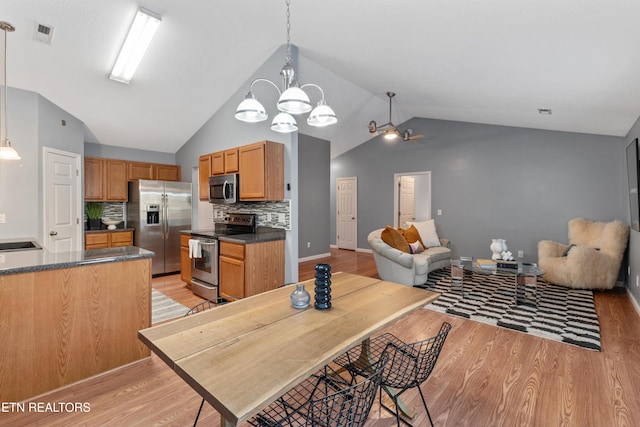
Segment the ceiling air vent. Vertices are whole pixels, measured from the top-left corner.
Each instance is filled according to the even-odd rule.
[[[54,29],[52,26],[41,24],[36,22],[34,28],[34,39],[43,43],[50,45],[52,40]]]

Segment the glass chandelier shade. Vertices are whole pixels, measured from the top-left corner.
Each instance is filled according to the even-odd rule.
[[[337,118],[334,111],[328,106],[324,100],[321,100],[315,108],[311,112],[307,120],[307,124],[311,126],[320,127],[328,126],[337,123]]]
[[[389,129],[385,130],[383,135],[385,139],[390,140],[394,140],[398,138],[398,134],[397,134],[395,129]]]
[[[295,115],[303,114],[313,110],[308,96],[300,87],[292,86],[285,90],[279,98],[277,105],[279,111]]]
[[[265,120],[269,117],[264,107],[254,96],[252,92],[249,92],[244,99],[238,106],[236,110],[235,117],[237,119],[245,122],[252,123],[260,122]]]
[[[283,133],[290,133],[298,130],[297,124],[294,117],[287,113],[281,112],[275,116],[272,122],[271,129],[276,132]]]

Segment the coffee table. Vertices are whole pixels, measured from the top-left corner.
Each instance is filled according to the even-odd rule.
[[[460,293],[466,296],[464,287],[465,277],[468,282],[474,274],[493,275],[507,275],[514,276],[514,283],[515,305],[525,305],[536,306],[535,294],[538,276],[543,275],[544,271],[538,267],[536,263],[529,263],[517,262],[517,268],[497,268],[489,269],[480,267],[474,258],[468,258],[462,257],[459,259],[451,260],[451,265],[452,291]],[[533,292],[527,292],[528,287]]]

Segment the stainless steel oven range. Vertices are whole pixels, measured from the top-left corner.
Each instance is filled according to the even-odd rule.
[[[215,230],[204,232],[192,232],[191,239],[199,240],[200,246],[201,257],[197,258],[192,258],[192,289],[193,293],[204,298],[216,300],[218,296],[219,276],[218,268],[219,264],[219,243],[218,236],[225,235],[256,234],[256,214],[230,213],[225,216],[221,222],[215,223]]]

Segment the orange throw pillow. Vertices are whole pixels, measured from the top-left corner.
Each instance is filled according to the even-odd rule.
[[[424,245],[418,231],[413,224],[408,228],[403,230],[403,235],[409,244],[410,243],[414,243],[419,240],[423,247]],[[401,230],[403,229],[398,229]]]
[[[407,241],[403,235],[397,230],[390,226],[386,226],[381,235],[382,240],[387,244],[392,247],[406,253],[410,253],[409,245]]]

